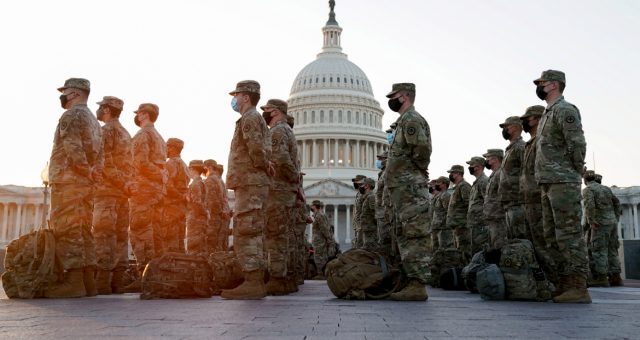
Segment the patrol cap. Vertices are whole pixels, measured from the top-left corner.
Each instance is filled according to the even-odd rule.
[[[101,106],[102,105],[107,105],[112,107],[116,109],[122,110],[123,109],[124,101],[114,96],[104,96],[102,100],[102,101],[95,103]]]
[[[217,166],[217,162],[214,160],[212,159],[208,159],[203,162],[204,166],[208,168],[214,168]]]
[[[461,165],[452,165],[450,170],[447,170],[448,173],[456,172],[460,173],[464,173],[464,167]]]
[[[391,129],[395,130],[398,124],[396,123],[398,122],[395,122],[391,124],[390,127]]]
[[[174,147],[179,149],[182,150],[184,146],[184,142],[181,139],[177,138],[169,138],[166,143],[167,147]]]
[[[362,180],[367,177],[363,175],[358,174],[360,175],[356,175],[356,177],[352,179],[352,182],[357,183],[362,183]]]
[[[485,162],[485,160],[483,157],[475,156],[468,161],[466,163],[473,166],[473,165],[477,165],[484,166]]]
[[[524,115],[520,116],[520,120],[525,119],[529,117],[535,116],[539,117],[543,115],[545,111],[545,107],[541,105],[535,105],[527,108]]]
[[[287,110],[288,106],[287,102],[279,99],[269,99],[266,104],[266,105],[260,107],[263,111],[267,109],[276,109],[285,114],[287,113]]]
[[[411,83],[396,83],[392,85],[392,90],[385,97],[390,98],[394,96],[397,92],[402,91],[407,91],[416,93],[415,92],[415,84]]]
[[[449,185],[450,183],[450,179],[444,176],[441,176],[436,179],[436,183],[440,183]]]
[[[189,167],[192,168],[198,168],[203,169],[204,167],[204,162],[201,160],[191,160],[189,163]]]
[[[371,189],[374,189],[375,187],[376,182],[371,178],[366,178],[363,180],[364,184],[365,184],[369,185]]]
[[[377,158],[386,158],[384,159],[388,158],[388,151],[385,151],[377,155]]]
[[[519,116],[511,116],[507,118],[504,123],[500,124],[499,123],[499,127],[503,128],[509,125],[517,125],[522,126],[522,122]]]
[[[324,206],[324,203],[318,200],[314,200],[312,203],[312,205],[322,207]]]
[[[566,84],[566,82],[565,73],[561,71],[555,70],[547,70],[542,72],[541,76],[537,79],[533,80],[533,84],[537,85],[542,82],[547,81],[557,81]]]
[[[255,93],[260,94],[260,85],[257,81],[253,80],[245,80],[238,82],[236,86],[236,89],[228,93],[233,96],[237,93],[243,92],[250,93]]]
[[[385,131],[387,134],[393,133],[393,129],[390,128]]]
[[[57,89],[59,92],[63,92],[65,89],[70,88],[74,88],[87,91],[88,92],[90,92],[90,84],[89,80],[82,78],[70,78],[65,81],[65,82],[63,86]]]
[[[137,113],[141,111],[149,114],[152,121],[154,122],[156,121],[159,114],[159,108],[156,104],[150,103],[142,103],[144,104],[140,104],[138,110],[135,110],[134,113]]]
[[[488,148],[487,153],[483,154],[483,157],[487,158],[493,156],[495,156],[501,159],[504,158],[504,153],[502,149],[489,149]]]

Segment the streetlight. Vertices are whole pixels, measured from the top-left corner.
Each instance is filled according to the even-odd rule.
[[[40,175],[42,182],[44,186],[43,192],[44,198],[44,206],[42,219],[42,223],[41,227],[45,229],[48,228],[48,218],[49,205],[48,201],[49,191],[48,187],[49,185],[49,163],[47,162]]]

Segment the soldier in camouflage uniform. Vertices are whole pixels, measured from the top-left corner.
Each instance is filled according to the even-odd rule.
[[[185,163],[181,158],[181,152],[184,146],[184,142],[177,138],[169,138],[166,143],[167,147],[167,161],[165,166],[168,178],[166,185],[166,193],[163,202],[162,234],[155,236],[161,238],[160,242],[156,241],[156,247],[162,245],[162,249],[156,248],[156,256],[160,256],[162,252],[185,252],[185,235],[187,208],[187,200],[190,175]]]
[[[256,110],[256,106],[260,98],[260,86],[258,82],[251,80],[238,82],[235,90],[229,92],[233,98],[231,104],[233,110],[242,115],[236,122],[234,134],[230,148],[226,186],[235,191],[235,205],[233,235],[234,239],[234,250],[244,273],[244,283],[232,290],[222,290],[221,297],[228,299],[263,299],[266,295],[264,280],[264,274],[265,266],[263,252],[263,240],[265,225],[265,210],[269,191],[270,177],[275,175],[274,168],[270,161],[271,155],[271,136],[267,125],[262,117]]]
[[[188,169],[191,180],[188,189],[188,205],[186,225],[187,253],[191,255],[196,255],[209,256],[207,245],[207,224],[209,215],[205,205],[206,197],[206,188],[201,176],[205,171],[203,160],[192,160],[189,164]]]
[[[475,176],[477,179],[473,182],[469,196],[469,204],[467,212],[467,225],[470,231],[471,236],[471,253],[472,255],[480,251],[487,249],[489,244],[489,233],[487,225],[484,218],[483,212],[484,200],[488,183],[488,177],[484,174],[485,162],[484,158],[480,157],[473,157],[465,163],[469,165],[468,169],[471,175]]]
[[[272,178],[266,214],[267,218],[265,234],[265,255],[268,260],[267,266],[270,276],[266,289],[267,295],[283,295],[294,291],[297,286],[290,275],[290,267],[292,263],[289,257],[289,243],[293,243],[295,238],[293,232],[295,222],[294,209],[298,189],[299,177],[297,144],[292,130],[286,121],[287,105],[285,101],[277,99],[269,99],[267,104],[261,107],[265,121],[270,126],[271,138],[271,161],[274,165],[277,174]]]
[[[308,255],[308,250],[306,246],[306,242],[305,233],[307,225],[313,222],[313,220],[309,215],[307,211],[305,195],[303,189],[303,177],[306,173],[300,172],[300,178],[295,209],[295,224],[294,231],[295,243],[294,241],[295,253],[294,263],[295,269],[295,280],[298,285],[304,284],[305,272]]]
[[[471,237],[469,228],[467,226],[467,213],[469,205],[471,186],[464,178],[464,169],[462,165],[454,165],[447,171],[449,174],[449,180],[454,183],[455,187],[449,201],[446,220],[446,228],[453,231],[456,248],[461,251],[466,262],[470,261],[471,257]]]
[[[221,251],[221,248],[219,247],[220,241],[218,240],[222,223],[222,197],[223,193],[219,178],[216,174],[217,161],[210,159],[204,161],[206,177],[204,181],[206,195],[205,200],[205,208],[209,217],[208,218],[206,232],[206,243],[207,253],[211,253]]]
[[[614,195],[612,191],[608,186],[602,185],[602,175],[596,173],[594,181],[599,184],[601,184],[603,189],[605,190],[611,195],[614,202],[614,207],[617,207],[615,214],[617,217],[617,224],[622,214],[622,209],[618,198]],[[609,272],[609,282],[610,286],[624,286],[623,281],[620,275],[620,272]],[[614,229],[614,235],[609,239],[612,239],[614,243],[613,243],[612,247],[616,249],[620,247],[619,235],[617,225]]]
[[[231,217],[233,216],[233,212],[230,208],[228,201],[227,191],[226,186],[222,178],[224,171],[224,166],[221,164],[217,164],[216,167],[215,175],[221,188],[221,199],[222,205],[221,224],[218,230],[217,240],[218,244],[217,248],[223,251],[227,251],[228,247],[229,233],[229,228]]]
[[[562,94],[566,83],[564,72],[548,70],[543,72],[540,78],[534,80],[537,96],[547,102],[547,107],[538,128],[537,149],[535,164],[535,178],[541,188],[541,193],[543,216],[543,226],[546,235],[555,235],[555,240],[562,256],[559,260],[560,276],[558,293],[563,292],[554,298],[554,302],[583,303],[592,303],[586,284],[588,268],[586,245],[581,232],[581,221],[582,211],[580,201],[580,182],[586,151],[586,143],[582,128],[580,111],[573,105],[565,101]]]
[[[45,293],[46,298],[66,298],[96,295],[94,276],[96,263],[94,238],[91,232],[94,186],[102,181],[103,156],[100,124],[86,104],[90,91],[90,84],[88,80],[79,78],[69,78],[59,90],[62,94],[60,98],[62,108],[66,110],[60,118],[55,132],[53,146],[49,164],[49,176],[51,187],[51,212],[50,219],[56,242],[56,255],[65,270],[63,280],[49,288]]]
[[[448,190],[450,183],[449,179],[443,176],[442,176],[435,180],[437,191],[434,197],[433,206],[433,214],[431,227],[432,231],[436,233],[437,237],[437,248],[433,250],[444,249],[453,247],[453,232],[449,227],[448,229],[446,223],[449,203],[451,195]]]
[[[161,235],[162,200],[164,195],[164,185],[168,179],[165,170],[166,158],[167,154],[165,141],[155,128],[154,124],[159,114],[159,109],[157,105],[150,103],[143,103],[135,112],[134,122],[141,128],[133,137],[133,154],[134,176],[138,192],[130,198],[130,227],[129,234],[131,245],[137,264],[137,268],[141,276],[147,263],[156,256],[156,249],[163,249],[155,243],[162,239],[155,235]],[[126,292],[141,292],[141,282],[140,277],[125,288]]]
[[[585,172],[584,177],[585,187],[582,192],[587,223],[591,230],[591,237],[590,241],[594,268],[593,279],[590,286],[599,287],[608,287],[610,284],[609,280],[622,282],[620,275],[621,270],[620,263],[618,256],[618,250],[619,242],[617,236],[617,223],[619,219],[620,204],[618,199],[605,187],[595,181],[595,172],[591,170]]]
[[[555,284],[558,282],[558,268],[555,260],[560,257],[555,240],[555,235],[545,235],[542,223],[542,214],[541,195],[540,188],[535,179],[535,162],[537,146],[536,144],[537,136],[538,124],[544,111],[544,107],[540,105],[528,107],[523,116],[520,117],[524,131],[530,134],[530,139],[526,142],[522,166],[522,173],[520,179],[520,188],[523,194],[525,215],[527,224],[531,234],[531,238],[538,262],[548,278]]]
[[[426,204],[428,200],[428,169],[432,149],[430,128],[427,122],[414,108],[415,94],[415,85],[410,83],[401,83],[392,85],[392,91],[387,94],[388,103],[391,110],[400,114],[397,120],[396,133],[390,148],[387,164],[388,175],[385,184],[389,189],[399,225],[395,237],[401,258],[403,268],[408,278],[408,285],[400,291],[392,294],[390,298],[394,300],[426,300],[428,297],[425,285],[427,283],[428,269],[427,239],[428,235],[426,222],[428,211]]]
[[[379,251],[380,245],[378,235],[378,229],[376,219],[376,197],[373,191],[375,188],[375,181],[370,178],[365,178],[362,185],[359,190],[362,195],[362,205],[359,224],[360,224],[363,237],[363,248],[372,251]]]
[[[314,260],[318,273],[318,275],[312,279],[323,280],[325,279],[324,268],[327,262],[329,249],[335,246],[335,241],[330,231],[330,227],[328,219],[324,212],[324,203],[318,200],[313,200],[311,207],[313,214],[312,237],[312,242],[314,250]]]
[[[435,223],[435,208],[438,196],[440,192],[436,180],[431,180],[428,185],[428,189],[430,196],[428,202],[428,209],[429,211],[427,219],[429,223],[430,245],[430,252],[432,253],[439,249],[438,234],[440,230],[434,229]]]
[[[489,149],[483,156],[485,159],[485,167],[488,167],[492,172],[488,181],[484,200],[483,213],[485,221],[489,229],[489,250],[495,250],[500,249],[507,241],[507,229],[504,209],[499,197],[499,181],[501,169],[501,163],[505,153],[500,149]]]
[[[132,143],[130,135],[120,122],[119,118],[124,104],[121,99],[111,96],[105,96],[102,101],[98,102],[99,108],[96,113],[98,120],[105,123],[102,129],[102,139],[104,159],[103,181],[97,186],[94,199],[93,218],[93,233],[96,243],[97,272],[96,279],[96,287],[99,294],[111,294],[113,289],[113,293],[123,293],[123,278],[124,272],[128,267],[128,243],[129,209],[128,197],[135,191],[133,179],[133,168]]]
[[[522,130],[522,122],[518,116],[511,116],[506,119],[505,122],[499,125],[502,129],[502,134],[504,138],[510,142],[505,151],[505,155],[502,163],[499,180],[499,198],[503,206],[505,213],[507,228],[507,235],[509,239],[531,239],[530,233],[527,227],[524,214],[523,201],[523,197],[520,187],[520,177],[522,172],[525,142],[521,136]]]
[[[380,251],[385,255],[390,258],[393,256],[392,246],[393,242],[392,238],[393,228],[393,210],[389,196],[389,192],[385,185],[386,168],[386,164],[388,156],[388,152],[386,151],[378,155],[377,155],[380,171],[378,176],[377,189],[375,194],[376,210],[375,215],[377,223],[378,235],[380,246]]]
[[[363,184],[363,180],[367,177],[363,175],[356,175],[352,180],[356,194],[354,206],[353,211],[352,224],[354,232],[354,237],[352,241],[352,248],[356,249],[362,247],[363,243],[363,238],[360,225],[359,226],[360,218],[360,214],[362,203],[362,195],[359,191],[360,186]]]

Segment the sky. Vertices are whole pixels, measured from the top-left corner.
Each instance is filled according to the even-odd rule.
[[[70,0],[62,2],[20,0],[0,3],[0,143],[3,156],[0,162],[0,185],[41,186],[40,173],[50,156],[57,121],[62,113],[57,90],[68,77],[89,78],[92,87],[89,106],[94,113],[102,96],[115,95],[126,101],[120,120],[132,135],[137,131],[132,112],[141,102],[154,102],[161,108],[156,127],[164,138],[177,137],[184,140],[183,160],[214,158],[225,165],[238,113],[231,110],[229,93],[240,79],[255,79],[261,83],[263,105],[270,98],[287,99],[296,74],[321,51],[322,29],[328,18],[328,0],[246,0],[242,1],[192,0],[171,1],[163,0]],[[491,148],[505,148],[509,143],[502,138],[499,125],[507,116],[522,115],[528,106],[544,103],[537,99],[532,81],[545,69],[560,69],[568,75],[565,99],[580,108],[587,145],[587,166],[602,174],[606,185],[628,186],[640,185],[638,82],[640,78],[640,1],[543,0],[533,1],[495,0],[336,0],[336,18],[342,29],[342,51],[368,75],[375,96],[385,112],[383,126],[388,127],[398,116],[388,108],[385,95],[396,82],[414,82],[417,90],[415,107],[430,123],[433,143],[430,171],[432,179],[445,174],[452,164],[461,164]]]

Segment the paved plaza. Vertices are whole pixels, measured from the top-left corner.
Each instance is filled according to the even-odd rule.
[[[307,281],[297,293],[280,297],[271,297],[258,301],[230,301],[219,298],[182,300],[140,300],[136,294],[101,296],[90,298],[58,300],[39,299],[33,300],[8,300],[2,291],[0,302],[0,339],[56,339],[61,338],[84,339],[106,338],[235,339],[435,339],[477,338],[488,339],[503,338],[566,339],[636,339],[640,338],[640,288],[626,287],[590,289],[594,304],[586,305],[501,301],[497,302],[483,301],[475,294],[429,289],[429,302],[359,301],[347,301],[334,298],[324,281]]]

